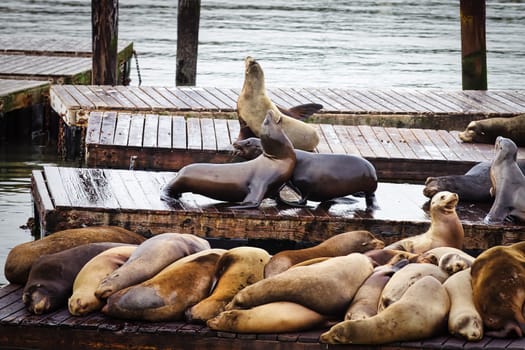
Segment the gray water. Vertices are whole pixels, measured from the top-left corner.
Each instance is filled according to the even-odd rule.
[[[295,87],[422,88],[461,89],[459,1],[403,0],[384,1],[358,0],[351,1],[269,0],[262,2],[243,0],[202,0],[197,85],[241,88],[243,79],[243,59],[247,54],[257,58],[264,68],[268,86]],[[133,41],[138,55],[142,84],[156,86],[174,86],[175,77],[177,0],[120,0],[119,39]],[[47,164],[59,164],[53,150],[34,147],[25,142],[15,145],[0,144],[0,267],[2,271],[6,255],[14,245],[34,239],[23,226],[33,214],[30,193],[30,172]],[[91,0],[3,0],[0,4],[0,36],[69,37],[91,38]],[[525,0],[509,1],[487,1],[487,17],[488,89],[525,89]],[[138,85],[138,75],[133,61],[132,85]],[[0,283],[6,282],[0,272]]]

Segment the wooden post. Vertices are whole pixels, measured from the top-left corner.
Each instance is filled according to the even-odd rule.
[[[462,60],[462,86],[463,90],[487,90],[487,74],[486,51],[486,42],[485,27],[486,11],[485,0],[460,0],[461,34]]]
[[[117,58],[118,50],[118,0],[92,0],[92,49],[93,53],[92,60],[92,85],[117,85],[118,60]]]
[[[176,86],[192,86],[196,84],[197,53],[198,51],[198,38],[200,15],[200,0],[178,0],[177,34],[176,75]]]

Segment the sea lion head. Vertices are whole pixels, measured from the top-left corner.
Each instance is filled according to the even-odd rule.
[[[261,127],[261,131],[260,140],[264,155],[270,158],[282,159],[290,157],[295,160],[295,154],[292,143],[281,127],[282,119],[281,115],[276,115],[272,110],[268,110]]]
[[[487,139],[486,133],[484,129],[483,124],[476,121],[471,121],[463,132],[460,132],[458,135],[460,139],[464,142],[483,142],[483,140]]]
[[[265,91],[265,82],[264,73],[261,66],[255,59],[248,55],[245,59],[245,72],[244,89],[245,93],[249,91]],[[252,89],[246,89],[250,87]]]
[[[49,291],[42,285],[38,283],[27,287],[24,291],[22,296],[22,300],[29,312],[34,313],[32,314],[40,315],[45,313],[52,308],[52,306],[57,303],[51,299]]]
[[[232,145],[234,149],[234,155],[241,157],[245,159],[250,160],[255,158],[262,154],[262,148],[261,143],[259,138],[251,137],[246,139],[240,140],[236,140]]]
[[[517,146],[511,139],[500,136],[497,136],[495,144],[495,151],[496,155],[494,161],[494,162],[511,161],[517,161],[517,153],[518,149]]]
[[[434,208],[438,208],[440,212],[447,213],[454,213],[457,204],[459,200],[459,197],[457,193],[446,191],[440,191],[433,196],[430,204],[431,210]]]

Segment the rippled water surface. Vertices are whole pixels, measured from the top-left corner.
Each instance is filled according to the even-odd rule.
[[[461,89],[459,1],[408,0],[386,1],[355,1],[271,0],[260,2],[244,0],[232,1],[202,0],[197,86],[241,87],[243,76],[243,59],[247,54],[256,57],[264,68],[268,86],[304,87],[344,87],[367,88],[395,87]],[[143,85],[174,86],[175,74],[177,0],[120,0],[119,38],[133,42],[138,56]],[[31,169],[40,169],[43,164],[56,164],[58,160],[52,151],[45,152],[28,144],[16,145],[0,144],[0,264],[2,268],[7,252],[15,245],[32,239],[27,229],[21,228],[32,214],[29,190]],[[91,0],[3,0],[0,4],[0,36],[53,36],[62,38],[77,37],[91,39]],[[525,1],[487,1],[488,86],[492,89],[525,89]],[[138,84],[138,75],[133,61],[132,84]],[[0,273],[0,283],[4,282]]]

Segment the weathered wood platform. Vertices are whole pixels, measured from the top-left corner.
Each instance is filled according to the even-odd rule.
[[[185,232],[212,239],[218,238],[223,239],[307,242],[319,242],[339,233],[352,230],[367,229],[389,244],[401,238],[424,232],[430,224],[428,214],[424,209],[427,200],[422,193],[422,185],[380,183],[376,195],[380,209],[371,212],[365,210],[364,198],[349,197],[346,201],[329,206],[309,201],[310,208],[295,208],[278,204],[267,198],[258,209],[242,210],[230,209],[227,203],[215,201],[206,197],[190,193],[183,194],[179,203],[171,205],[160,199],[160,192],[163,185],[173,178],[174,172],[155,172],[103,169],[55,167],[45,167],[43,171],[34,171],[32,175],[32,195],[35,207],[36,220],[40,223],[43,234],[67,228],[104,224],[122,226],[147,236],[165,232]],[[491,206],[473,205],[467,203],[458,205],[458,212],[465,229],[465,249],[483,249],[506,242],[525,239],[522,225],[486,225],[481,222]]]
[[[525,346],[525,338],[511,339],[497,339],[486,337],[478,342],[467,342],[461,339],[446,335],[419,341],[391,343],[379,346],[341,345],[329,345],[319,343],[319,337],[329,327],[298,333],[270,334],[240,334],[214,331],[202,325],[179,322],[148,322],[126,321],[110,318],[98,312],[90,315],[81,317],[71,316],[66,307],[42,316],[31,315],[25,308],[21,300],[22,286],[8,285],[0,289],[0,348],[35,349],[45,350],[142,349],[171,350],[207,349],[226,350],[259,349],[318,350],[324,349],[357,350],[369,349],[376,350],[441,349],[493,349],[522,350]]]
[[[406,127],[452,130],[463,130],[471,120],[497,116],[510,116],[525,113],[525,91],[459,91],[415,89],[377,90],[367,90],[328,88],[267,88],[268,95],[276,104],[286,108],[300,104],[313,102],[322,104],[325,108],[311,118],[312,122],[335,124]],[[61,116],[68,125],[86,124],[85,118],[91,110],[114,111],[168,113],[205,116],[218,116],[235,119],[236,102],[240,89],[186,87],[146,87],[72,86],[52,86],[50,94],[52,108]]]
[[[35,104],[43,103],[48,95],[50,83],[46,81],[20,80],[0,79],[0,113],[7,113],[14,110],[28,107]]]
[[[85,161],[88,167],[127,168],[154,170],[178,170],[188,164],[196,162],[209,162],[222,163],[240,160],[233,157],[231,144],[236,140],[239,130],[238,120],[213,118],[186,118],[179,116],[142,113],[114,112],[89,112],[88,125],[85,143],[86,151]],[[373,162],[381,181],[397,181],[422,182],[429,176],[438,176],[454,174],[463,174],[475,164],[482,161],[491,161],[494,156],[494,146],[489,144],[464,143],[459,140],[457,131],[400,128],[362,125],[356,126],[345,125],[313,124],[319,129],[320,143],[316,149],[317,153],[336,153],[360,155]],[[525,149],[519,149],[519,158],[525,157]]]

